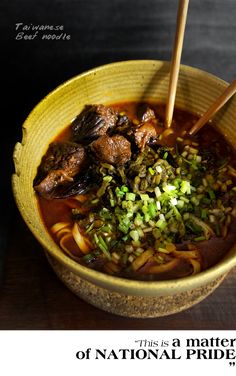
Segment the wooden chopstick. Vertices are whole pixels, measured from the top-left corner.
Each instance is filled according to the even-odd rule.
[[[179,0],[179,4],[176,29],[174,45],[171,62],[170,75],[167,103],[166,109],[165,120],[165,127],[168,128],[171,126],[174,108],[176,93],[178,79],[180,63],[182,51],[183,42],[187,15],[189,0]]]
[[[205,113],[196,123],[190,130],[188,134],[192,135],[196,134],[217,112],[236,92],[236,79],[231,82],[231,83],[226,89],[216,100]]]

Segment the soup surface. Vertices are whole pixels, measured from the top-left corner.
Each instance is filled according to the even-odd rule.
[[[38,195],[39,209],[47,229],[62,251],[76,261],[86,266],[106,273],[131,279],[154,280],[178,278],[197,273],[217,263],[236,241],[236,182],[235,153],[221,135],[209,123],[195,136],[190,136],[187,131],[197,122],[198,116],[179,109],[175,109],[172,127],[166,130],[163,124],[165,108],[163,104],[130,102],[112,105],[108,107],[101,105],[88,105],[54,141],[43,158],[34,182],[34,188]]]

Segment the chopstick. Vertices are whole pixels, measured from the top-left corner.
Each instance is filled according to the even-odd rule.
[[[174,45],[171,62],[170,75],[168,95],[165,118],[165,127],[168,128],[171,126],[174,108],[176,94],[177,84],[179,72],[180,63],[182,51],[183,42],[187,15],[189,0],[179,0],[178,14]]]
[[[188,134],[192,135],[196,134],[216,113],[236,92],[236,79],[234,79],[231,83],[226,89],[215,101],[205,113],[196,123],[190,130]]]

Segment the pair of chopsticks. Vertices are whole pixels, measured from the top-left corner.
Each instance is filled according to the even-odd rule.
[[[165,127],[170,128],[171,126],[173,115],[175,101],[177,86],[180,64],[185,30],[189,0],[179,0],[179,6],[178,11],[176,31],[174,44],[171,62],[168,95],[165,118]],[[236,78],[226,89],[215,101],[200,119],[196,123],[190,130],[188,134],[192,135],[196,134],[216,113],[236,92]]]

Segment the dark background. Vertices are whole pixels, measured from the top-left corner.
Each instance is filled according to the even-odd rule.
[[[1,163],[4,173],[1,180],[1,193],[0,264],[1,268],[0,297],[0,328],[69,329],[120,329],[125,328],[140,329],[223,329],[236,328],[234,316],[236,312],[236,301],[232,298],[230,302],[226,299],[229,291],[236,293],[235,286],[236,276],[231,277],[208,299],[192,309],[169,318],[150,320],[134,320],[117,318],[91,307],[72,295],[57,279],[49,267],[39,246],[24,224],[15,206],[11,191],[10,177],[13,171],[11,159],[14,144],[21,139],[21,126],[30,111],[46,94],[67,79],[93,67],[115,61],[134,59],[149,59],[170,60],[175,29],[178,0],[40,0],[33,1],[27,0],[1,0],[0,6],[1,22],[1,58],[2,108]],[[182,63],[204,69],[230,82],[236,75],[236,0],[190,0],[182,59]],[[15,40],[16,35],[15,24],[20,22],[27,24],[41,24],[64,25],[64,32],[71,35],[71,40],[48,41],[38,38],[34,40]],[[79,315],[79,323],[72,318],[75,314]]]

